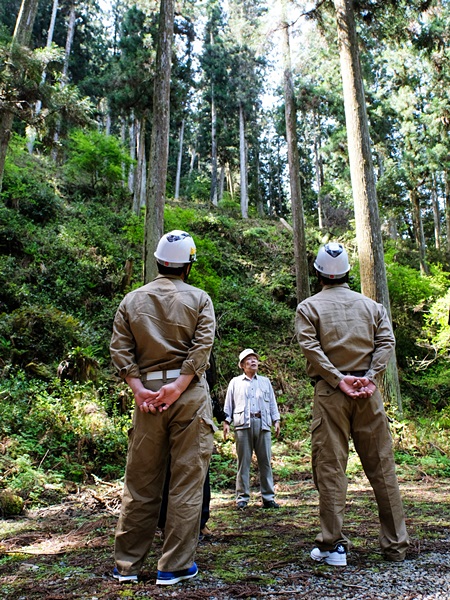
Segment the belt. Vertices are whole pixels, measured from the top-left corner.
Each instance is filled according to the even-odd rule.
[[[143,374],[143,379],[148,381],[149,380],[160,380],[173,379],[177,378],[180,374],[180,369],[174,369],[170,370],[166,370],[150,372]]]
[[[363,377],[365,376],[367,371],[348,371],[343,374],[346,376],[351,375],[349,376],[359,377]],[[314,385],[324,379],[320,376],[315,376],[317,377],[312,378],[312,384]]]
[[[253,418],[261,418],[261,412],[256,412],[258,413],[250,413],[250,417]]]

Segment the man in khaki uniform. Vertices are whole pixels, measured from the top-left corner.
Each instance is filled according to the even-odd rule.
[[[121,582],[136,582],[153,539],[157,526],[168,458],[171,462],[171,474],[164,543],[158,565],[157,584],[168,585],[196,576],[198,570],[194,560],[198,539],[204,482],[213,448],[214,425],[212,418],[212,406],[205,374],[214,339],[215,319],[212,301],[205,292],[186,283],[196,252],[194,241],[188,233],[176,230],[162,236],[155,253],[159,274],[153,281],[126,295],[116,312],[110,349],[113,365],[132,389],[136,403],[130,435],[122,505],[116,532],[114,577]]]
[[[377,378],[385,370],[395,346],[395,340],[385,308],[380,304],[350,289],[348,283],[349,262],[345,249],[338,243],[329,243],[320,249],[314,265],[323,291],[298,304],[296,316],[296,332],[301,349],[307,360],[307,373],[315,381],[312,432],[312,461],[314,481],[319,493],[319,505],[321,532],[316,538],[317,547],[312,550],[311,559],[331,565],[342,566],[347,565],[347,553],[350,543],[342,532],[347,488],[346,469],[351,436],[365,472],[374,491],[378,507],[380,523],[379,541],[384,557],[392,561],[403,561],[409,544],[393,455],[391,437],[381,395],[377,387]]]

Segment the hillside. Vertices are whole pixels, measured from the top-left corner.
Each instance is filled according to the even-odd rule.
[[[64,495],[69,482],[90,483],[97,478],[111,482],[123,475],[132,400],[128,388],[117,380],[110,366],[108,349],[114,313],[125,292],[142,284],[142,251],[144,218],[131,212],[131,200],[124,188],[107,181],[92,188],[73,180],[45,159],[22,152],[19,145],[12,146],[14,163],[8,166],[0,206],[0,367],[2,375],[1,432],[3,477],[1,485],[5,497],[15,493],[19,507],[50,503]],[[222,402],[228,382],[237,373],[237,356],[244,347],[253,347],[262,357],[261,372],[271,378],[282,415],[282,437],[275,451],[277,475],[299,481],[309,469],[308,433],[312,390],[293,331],[296,300],[291,232],[275,217],[240,219],[238,205],[229,199],[216,208],[194,199],[168,200],[165,213],[165,229],[187,229],[196,240],[198,259],[192,271],[190,283],[206,289],[213,299],[217,320],[215,352],[219,378],[215,393]],[[449,442],[448,363],[445,359],[447,328],[424,319],[425,309],[439,322],[448,287],[448,274],[436,269],[435,276],[424,278],[408,264],[412,256],[388,245],[386,254],[406,419],[398,423],[394,407],[386,407],[393,418],[397,461],[413,472],[418,469],[430,475],[450,475]],[[213,462],[220,474],[215,481],[216,488],[228,487],[234,476],[233,448],[219,439]],[[426,370],[414,366],[426,362],[431,336],[442,346],[442,357]],[[354,262],[351,285],[358,290],[358,268],[353,237],[342,232],[339,237],[348,247]],[[321,238],[315,229],[307,229],[309,260],[311,266]],[[3,506],[4,515],[13,510]],[[311,267],[312,288],[315,280]]]

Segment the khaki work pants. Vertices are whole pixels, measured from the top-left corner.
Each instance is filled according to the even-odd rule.
[[[198,541],[204,483],[213,447],[214,425],[212,419],[212,407],[205,377],[198,382],[192,384],[168,410],[155,415],[143,413],[135,407],[133,419],[133,427],[130,432],[125,480],[121,511],[116,531],[115,546],[115,560],[119,572],[124,575],[139,574],[152,543],[157,526],[169,455],[171,462],[171,472],[164,541],[161,557],[158,562],[158,569],[162,571],[178,571],[192,566]],[[162,381],[150,381],[145,383],[148,389],[157,390],[162,386]]]
[[[332,550],[339,542],[348,548],[349,542],[342,532],[346,500],[347,484],[346,470],[349,450],[349,440],[351,436],[367,477],[373,489],[378,507],[380,526],[379,542],[383,553],[387,559],[398,561],[403,560],[409,544],[402,503],[395,468],[392,446],[392,440],[380,392],[376,390],[371,398],[363,399],[352,399],[338,389],[332,388],[325,380],[321,380],[315,385],[314,405],[312,427],[312,461],[314,481],[319,493],[319,505],[321,532],[315,539],[321,551]]]

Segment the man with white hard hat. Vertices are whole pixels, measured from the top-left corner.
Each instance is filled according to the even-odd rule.
[[[135,400],[133,427],[130,435],[122,505],[115,538],[115,567],[112,576],[120,582],[136,582],[152,543],[157,526],[168,461],[170,456],[171,472],[164,541],[156,579],[157,585],[170,585],[195,576],[198,571],[194,558],[198,540],[204,483],[213,447],[214,426],[211,401],[205,376],[214,339],[215,319],[212,301],[203,290],[188,285],[186,281],[196,256],[195,242],[187,232],[176,230],[164,235],[159,242],[155,254],[159,274],[153,281],[127,294],[120,305],[115,316],[110,350],[113,364],[119,375],[132,389]]]
[[[269,379],[258,374],[259,357],[253,349],[248,348],[240,352],[238,366],[244,371],[241,375],[233,378],[229,384],[224,405],[224,411],[227,416],[223,423],[223,434],[226,441],[230,428],[230,422],[234,423],[237,460],[236,493],[236,507],[242,510],[246,508],[250,499],[250,469],[253,452],[256,454],[260,478],[260,489],[264,508],[280,508],[275,499],[273,476],[271,464],[271,426],[275,426],[275,433],[278,438],[280,431],[280,417],[273,389]]]
[[[347,253],[341,244],[331,242],[320,248],[314,264],[322,291],[298,304],[296,315],[296,332],[301,349],[307,360],[307,373],[315,382],[312,426],[312,462],[314,481],[319,493],[319,508],[321,531],[316,538],[316,546],[311,553],[312,560],[336,566],[346,566],[350,542],[342,532],[347,488],[346,470],[351,436],[365,472],[374,491],[379,513],[380,529],[379,541],[385,560],[403,562],[409,544],[403,508],[395,468],[391,437],[381,395],[377,386],[378,378],[386,368],[395,346],[393,331],[385,308],[380,304],[350,289],[348,284],[350,267]]]

